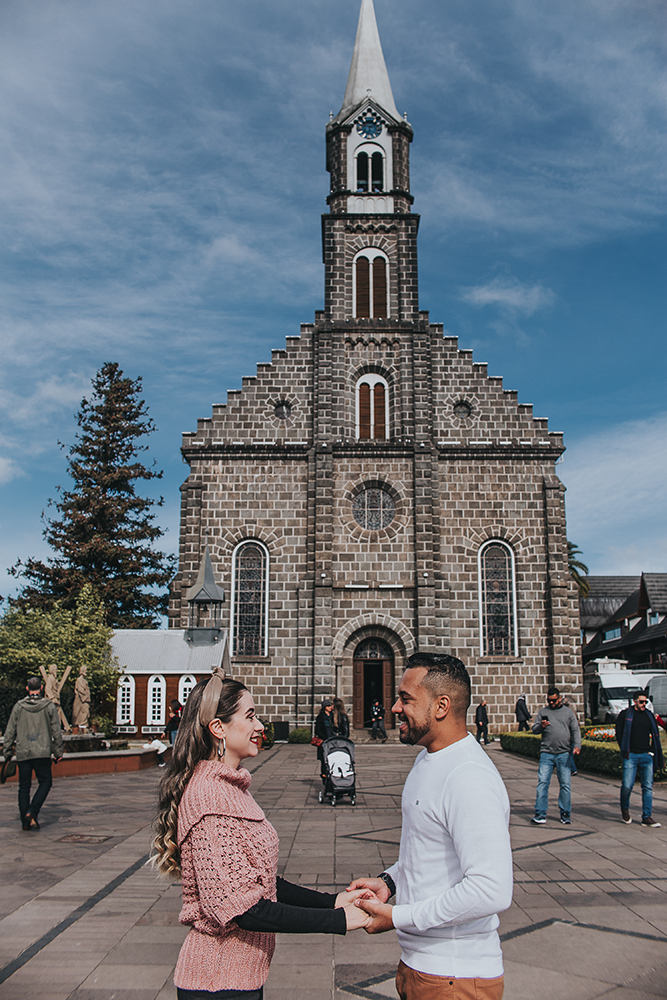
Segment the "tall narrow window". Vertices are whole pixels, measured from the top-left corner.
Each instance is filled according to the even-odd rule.
[[[372,189],[373,192],[381,192],[384,190],[383,175],[383,157],[381,152],[374,152],[371,157]]]
[[[373,374],[369,374],[362,377],[357,384],[357,392],[356,435],[359,440],[370,439],[382,440],[388,438],[388,385],[383,377]]]
[[[192,675],[183,675],[179,678],[178,695],[178,699],[184,706],[192,690],[196,684],[196,678]]]
[[[357,183],[356,190],[359,192],[368,192],[369,188],[369,158],[367,152],[360,152],[357,156]],[[373,173],[375,170],[375,166],[373,162]]]
[[[516,601],[515,594],[514,561],[512,549],[501,541],[492,541],[484,544],[479,552],[479,595],[481,631],[480,636],[480,651],[482,656],[516,656],[518,647],[515,606]]]
[[[388,308],[388,261],[383,252],[371,247],[359,252],[354,263],[354,315],[358,318],[385,318],[389,315]]]
[[[165,722],[165,707],[166,685],[164,677],[160,675],[153,675],[148,679],[147,702],[147,717],[146,721],[148,726],[162,726]]]
[[[370,262],[367,257],[363,256],[357,259],[356,264],[356,316],[360,318],[370,318],[371,314],[370,297]]]
[[[135,691],[135,682],[132,676],[127,675],[122,677],[118,685],[117,700],[116,723],[123,726],[133,725],[134,717]]]
[[[232,609],[232,655],[245,656],[263,656],[267,654],[268,553],[264,545],[254,540],[243,543],[235,550],[234,559]]]

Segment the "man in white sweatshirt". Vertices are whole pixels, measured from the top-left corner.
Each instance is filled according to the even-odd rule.
[[[502,1000],[504,985],[497,913],[509,907],[512,896],[512,861],[508,827],[510,802],[497,769],[466,728],[466,713],[470,703],[470,678],[462,661],[446,654],[417,653],[409,658],[392,712],[398,717],[400,742],[423,747],[405,783],[402,799],[402,831],[398,862],[375,879],[355,879],[349,888],[370,888],[380,901],[361,899],[355,903],[373,917],[366,931],[375,934],[395,927],[402,951],[395,985],[401,1000]],[[396,906],[387,902],[395,892]]]

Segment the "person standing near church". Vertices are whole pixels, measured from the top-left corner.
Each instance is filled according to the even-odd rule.
[[[518,731],[529,731],[529,727],[528,724],[532,717],[528,710],[526,702],[526,697],[525,693],[521,693],[515,705],[515,714],[518,724]]]
[[[29,677],[26,688],[27,697],[14,704],[4,735],[4,758],[9,760],[15,742],[19,780],[18,799],[23,831],[40,830],[38,815],[52,785],[52,756],[57,761],[63,757],[63,741],[57,708],[50,699],[44,697],[40,677]],[[30,795],[33,769],[39,783],[31,802]]]
[[[490,743],[488,732],[488,715],[486,707],[487,703],[484,697],[477,707],[475,713],[476,731],[476,739],[479,744],[483,736],[484,744],[487,745]]]
[[[581,736],[580,729],[572,709],[564,705],[559,689],[552,686],[547,691],[547,707],[540,710],[532,727],[532,732],[542,736],[539,762],[535,812],[531,822],[535,824],[546,824],[549,787],[554,768],[556,770],[560,788],[558,802],[560,814],[560,822],[565,825],[571,825],[571,783],[570,752],[575,757],[579,755],[581,747]]]
[[[638,772],[640,777],[642,793],[642,825],[652,828],[661,827],[660,823],[655,821],[652,816],[652,791],[654,770],[661,770],[664,764],[657,719],[647,707],[647,694],[642,690],[633,695],[634,706],[621,711],[616,722],[616,739],[621,749],[622,763],[622,781],[620,797],[622,821],[629,825],[632,821],[629,809],[631,792]]]
[[[401,1000],[434,1000],[441,997],[456,1000],[501,1000],[504,991],[503,962],[498,932],[498,912],[509,908],[512,897],[512,860],[509,833],[509,803],[504,784],[492,762],[467,731],[466,717],[470,702],[470,679],[463,662],[447,654],[417,653],[409,657],[392,713],[398,717],[400,742],[422,747],[403,789],[401,838],[398,862],[375,878],[354,880],[347,890],[370,888],[381,901],[359,900],[354,903],[373,917],[366,930],[375,934],[395,927],[402,950],[395,986]],[[396,906],[387,902],[395,893]]]

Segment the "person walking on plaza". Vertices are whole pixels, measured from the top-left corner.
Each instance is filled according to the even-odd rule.
[[[487,703],[485,699],[482,699],[475,712],[476,731],[476,739],[479,744],[483,736],[485,746],[490,743],[488,732],[488,716],[486,707]]]
[[[528,710],[526,702],[526,693],[521,693],[515,705],[515,714],[518,724],[518,731],[529,731],[529,727],[528,724],[532,718],[532,717]]]
[[[12,756],[12,749],[15,743],[19,778],[18,801],[23,830],[40,829],[38,815],[52,785],[51,757],[58,761],[63,757],[63,741],[58,711],[53,702],[43,696],[42,681],[37,677],[30,677],[27,682],[27,697],[14,704],[4,735],[4,756],[7,761]],[[31,801],[30,796],[33,769],[38,782],[37,788]]]
[[[379,735],[383,743],[387,741],[387,735],[384,722],[385,714],[384,706],[380,703],[379,699],[375,699],[372,704],[371,709],[371,718],[372,724],[371,739],[376,740]]]
[[[333,700],[329,698],[325,698],[322,702],[320,711],[315,719],[314,736],[321,741],[329,739],[334,735],[333,722]],[[324,759],[321,743],[317,747],[317,756],[320,766],[321,778],[322,782],[326,782],[326,777]]]
[[[547,694],[547,707],[540,710],[532,727],[532,732],[542,736],[540,752],[535,812],[532,820],[533,824],[544,824],[546,820],[549,788],[554,768],[556,770],[560,788],[558,801],[561,823],[567,825],[571,824],[571,784],[570,753],[578,757],[581,747],[581,734],[574,712],[564,705],[558,687],[549,687]]]
[[[654,770],[661,770],[664,763],[656,716],[647,708],[647,697],[645,691],[638,691],[633,696],[634,706],[621,711],[616,722],[616,739],[621,749],[622,763],[622,782],[620,796],[622,821],[629,825],[632,821],[629,810],[630,798],[637,774],[639,772],[642,794],[642,825],[652,828],[661,827],[660,823],[655,821],[652,816],[652,794]]]
[[[367,925],[369,916],[352,905],[359,892],[322,893],[287,882],[277,876],[279,841],[275,830],[249,792],[251,775],[241,762],[258,754],[262,741],[263,725],[256,716],[252,695],[242,683],[227,677],[219,667],[211,675],[197,683],[187,700],[170,764],[160,784],[155,848],[157,868],[164,874],[181,880],[183,902],[179,920],[191,928],[181,948],[174,975],[178,1000],[203,1000],[207,997],[246,1000],[260,1000],[274,951],[276,932],[338,934]]]
[[[509,908],[512,897],[512,861],[509,834],[509,802],[505,787],[495,767],[465,726],[470,700],[470,679],[463,662],[447,654],[417,653],[409,657],[392,713],[398,717],[400,742],[423,747],[406,781],[402,798],[403,821],[398,862],[375,878],[355,879],[347,889],[370,888],[380,900],[360,899],[354,903],[373,917],[367,932],[378,933],[395,927],[402,951],[395,986],[401,1000],[432,1000],[436,998],[501,1000],[503,993],[503,962],[498,932],[498,912]],[[387,902],[395,894],[396,906]]]
[[[343,701],[339,698],[335,698],[333,704],[332,721],[333,719],[333,735],[347,739],[349,739],[350,733],[349,717],[346,713]]]

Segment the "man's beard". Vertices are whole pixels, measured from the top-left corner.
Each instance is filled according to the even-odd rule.
[[[421,725],[415,724],[411,725],[406,719],[399,717],[399,722],[405,722],[408,727],[405,733],[399,731],[399,736],[400,742],[409,745],[416,745],[422,738],[428,734],[431,728],[431,719]]]

